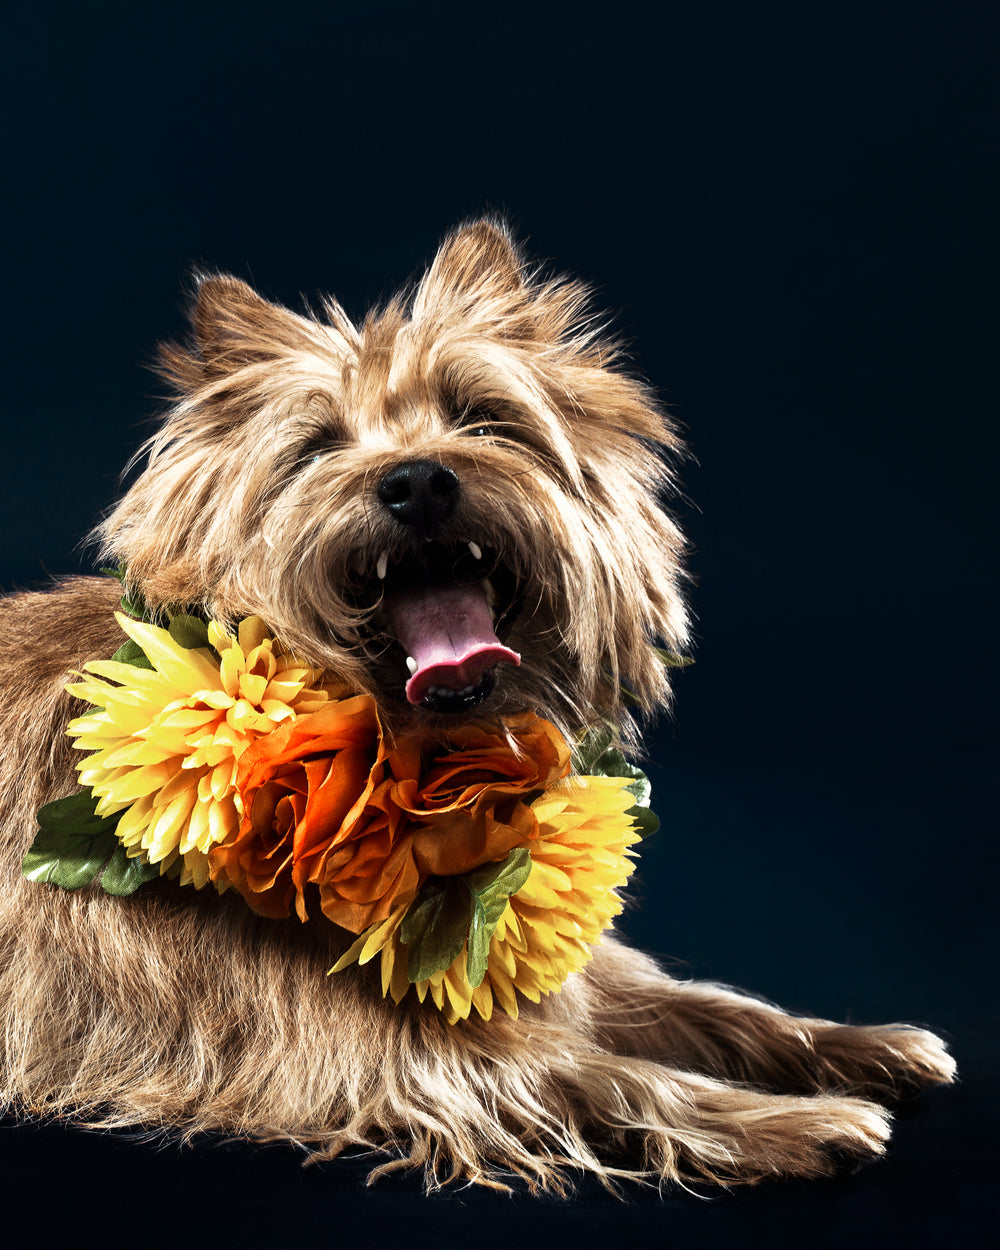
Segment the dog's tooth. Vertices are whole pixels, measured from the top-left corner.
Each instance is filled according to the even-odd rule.
[[[388,551],[383,551],[378,560],[377,565],[377,576],[380,581],[384,580],[387,574],[388,562]]]
[[[473,541],[468,541],[468,548],[475,560],[479,561],[482,557],[482,549]]]
[[[406,656],[406,665],[411,675],[416,673],[418,666],[417,661],[411,656]]]

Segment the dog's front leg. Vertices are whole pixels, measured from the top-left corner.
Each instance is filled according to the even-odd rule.
[[[651,959],[608,940],[596,952],[586,974],[596,991],[592,1008],[596,1036],[602,1044],[619,1053],[644,1056],[734,1080],[790,1092],[805,1093],[834,1089],[886,1101],[925,1085],[953,1080],[956,1065],[939,1038],[927,1031],[902,1024],[859,1027],[793,1016],[770,1004],[714,983],[676,980],[660,970]]]

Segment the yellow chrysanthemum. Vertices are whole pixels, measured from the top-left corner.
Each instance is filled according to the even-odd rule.
[[[119,624],[152,663],[152,670],[113,660],[89,662],[70,692],[96,705],[95,710],[72,721],[68,728],[77,749],[94,753],[77,765],[82,785],[93,789],[100,816],[124,811],[116,832],[129,854],[160,865],[163,873],[180,860],[180,881],[200,888],[208,881],[208,850],[238,830],[241,812],[235,786],[236,763],[255,740],[289,719],[315,711],[340,689],[322,683],[322,675],[281,650],[258,617],[244,619],[233,637],[217,621],[208,623],[208,639],[219,658],[207,647],[189,649],[179,644],[166,629],[118,615]]]
[[[555,784],[532,806],[539,823],[538,837],[530,841],[531,869],[525,885],[510,898],[491,938],[486,974],[481,984],[473,989],[466,975],[467,946],[448,968],[413,986],[422,1002],[428,996],[452,1024],[469,1017],[472,1007],[488,1021],[495,1003],[514,1018],[519,1014],[515,991],[533,1002],[559,989],[569,975],[589,962],[592,946],[623,907],[615,891],[625,884],[634,867],[630,849],[640,838],[628,813],[635,802],[626,777],[575,777]],[[383,923],[370,927],[334,966],[332,972],[381,956],[382,991],[399,1004],[411,987],[407,972],[407,949],[398,935],[408,904],[400,905]]]

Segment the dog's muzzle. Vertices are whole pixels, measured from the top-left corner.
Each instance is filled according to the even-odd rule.
[[[520,665],[521,657],[498,639],[497,624],[504,613],[493,578],[498,564],[494,553],[470,539],[458,544],[441,540],[442,529],[452,518],[461,491],[459,477],[443,464],[428,460],[409,460],[394,467],[381,478],[376,491],[383,508],[406,529],[408,542],[406,555],[393,562],[387,550],[379,557],[377,573],[382,586],[382,606],[387,629],[404,650],[408,677],[404,690],[409,704],[435,711],[461,712],[479,704],[493,691],[497,664]],[[419,544],[414,552],[412,542],[415,537]]]

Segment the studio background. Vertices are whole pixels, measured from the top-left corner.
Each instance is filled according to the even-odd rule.
[[[280,5],[41,4],[8,17],[3,443],[1,588],[26,589],[93,565],[80,541],[118,494],[120,472],[162,409],[162,387],[145,368],[157,341],[184,333],[184,287],[194,266],[232,272],[282,304],[333,291],[355,318],[421,269],[451,225],[485,211],[504,214],[533,257],[588,280],[690,443],[676,512],[690,538],[696,664],[678,676],[675,714],[646,739],[661,832],[645,847],[624,932],[686,974],[736,983],[797,1010],[864,1023],[900,1019],[929,1024],[952,1040],[963,1082],[904,1109],[886,1161],[826,1184],[779,1184],[716,1199],[632,1192],[624,1207],[587,1184],[572,1204],[462,1192],[426,1200],[408,1179],[364,1191],[362,1163],[301,1170],[294,1151],[211,1144],[184,1151],[52,1128],[0,1128],[0,1156],[10,1196],[47,1186],[52,1227],[99,1232],[81,1210],[113,1209],[165,1239],[226,1228],[234,1240],[362,1233],[371,1245],[393,1244],[404,1227],[446,1243],[541,1244],[552,1236],[661,1236],[678,1245],[950,1245],[991,1207],[988,1124],[995,1113],[996,858],[987,797],[995,706],[995,618],[988,610],[996,488],[992,355],[995,350],[995,21],[989,4],[908,2],[623,4],[292,3]]]

